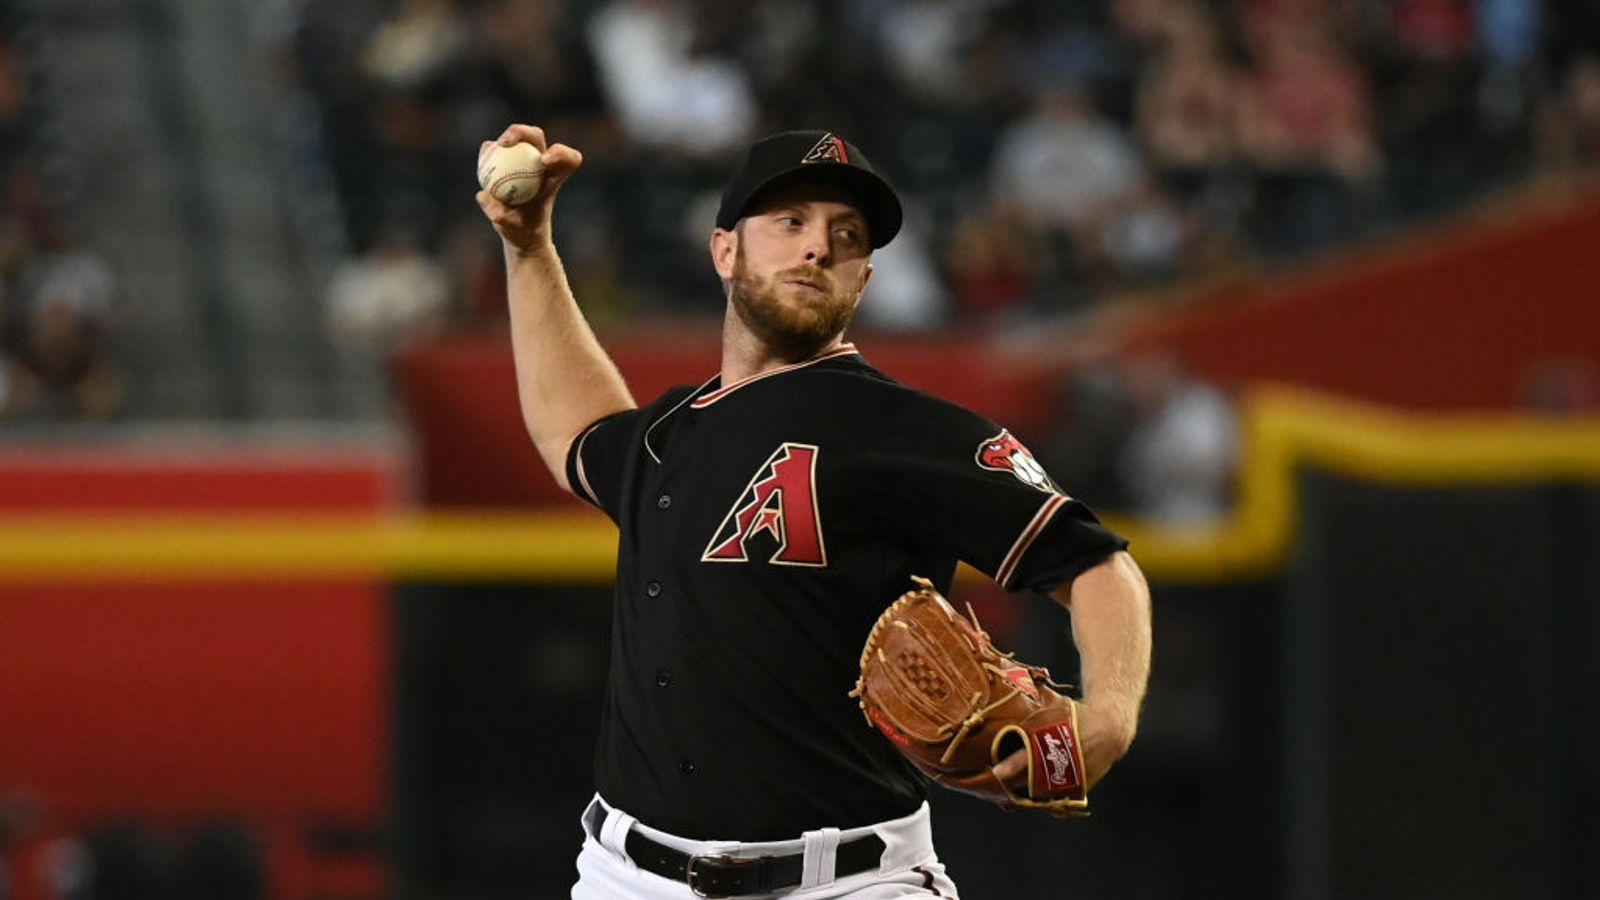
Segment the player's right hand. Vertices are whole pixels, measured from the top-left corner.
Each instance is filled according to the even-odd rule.
[[[510,249],[524,251],[550,239],[550,225],[554,199],[562,184],[581,166],[583,157],[578,150],[560,143],[549,144],[542,128],[523,124],[512,124],[494,141],[484,141],[480,153],[492,143],[510,146],[520,143],[530,143],[539,149],[545,170],[544,179],[540,189],[528,203],[518,206],[504,204],[486,191],[480,190],[476,196],[479,206]]]

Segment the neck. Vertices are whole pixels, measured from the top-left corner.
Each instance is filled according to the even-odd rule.
[[[777,350],[752,333],[730,303],[726,307],[722,341],[721,384],[726,386],[777,368],[807,361],[836,349],[845,342],[841,332],[813,353],[798,357]]]

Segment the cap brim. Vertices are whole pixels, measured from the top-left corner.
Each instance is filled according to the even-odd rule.
[[[749,193],[739,209],[738,216],[742,218],[762,195],[777,188],[797,183],[819,183],[837,187],[853,199],[867,221],[870,243],[873,249],[881,248],[890,242],[900,230],[903,216],[901,205],[893,189],[878,175],[865,169],[849,165],[823,162],[799,164],[778,173],[757,184]]]

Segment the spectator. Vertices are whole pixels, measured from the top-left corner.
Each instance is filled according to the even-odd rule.
[[[1423,214],[1452,207],[1479,189],[1487,173],[1488,135],[1479,114],[1480,42],[1469,0],[1402,0],[1387,6],[1385,58],[1381,59],[1385,97],[1381,125],[1387,156],[1394,170],[1388,184],[1396,202],[1409,214]]]
[[[468,47],[468,31],[452,0],[401,0],[392,16],[380,23],[373,32],[362,56],[364,70],[379,84],[395,89],[415,89],[425,87],[440,78],[461,59]]]
[[[402,341],[438,327],[446,317],[449,298],[448,279],[440,264],[423,251],[416,229],[392,223],[369,252],[357,258],[346,260],[333,275],[327,293],[328,326],[338,344],[350,352],[378,361]]]
[[[1486,132],[1505,142],[1524,145],[1528,136],[1527,128],[1533,113],[1530,103],[1538,61],[1540,33],[1545,24],[1543,20],[1543,4],[1522,0],[1475,0],[1476,30],[1480,40],[1483,66],[1478,93],[1478,110],[1484,120]]]
[[[1303,25],[1267,29],[1244,93],[1242,135],[1246,151],[1260,167],[1269,171],[1295,171],[1327,173],[1351,184],[1370,180],[1381,164],[1374,139],[1371,98],[1361,72],[1328,34]]]
[[[720,156],[745,143],[757,122],[752,90],[744,71],[730,59],[708,52],[698,43],[690,8],[673,0],[614,0],[594,15],[589,27],[590,45],[598,65],[602,86],[626,136],[638,146],[665,148],[695,159]]]
[[[1562,80],[1559,92],[1547,102],[1541,114],[1538,153],[1544,168],[1549,171],[1570,173],[1594,168],[1600,161],[1600,55],[1584,55],[1575,59]]]
[[[865,302],[858,308],[858,322],[863,326],[884,331],[915,332],[932,330],[946,322],[950,302],[944,283],[939,277],[920,220],[914,216],[903,226],[895,241],[874,254],[874,272]]]
[[[1037,288],[1040,249],[1032,237],[1027,221],[1014,206],[998,205],[980,209],[961,223],[951,238],[945,254],[945,269],[955,303],[955,313],[961,321],[981,323],[996,321],[1028,303]]]
[[[1098,294],[1158,272],[1168,272],[1177,266],[1184,227],[1158,187],[1151,184],[1132,142],[1116,124],[1096,113],[1081,89],[1061,84],[1041,91],[1034,112],[1010,126],[1000,137],[993,169],[995,200],[1020,210],[1029,227],[1044,231],[1051,246],[1045,258],[1060,256],[1067,266],[1045,273],[1040,294],[1051,299],[1055,308],[1078,306],[1084,294]]]
[[[591,149],[615,144],[607,134],[604,99],[601,93],[595,63],[570,4],[554,0],[494,0],[480,8],[477,30],[483,48],[476,54],[479,81],[469,84],[481,93],[481,97],[466,96],[468,106],[476,100],[493,100],[493,119],[486,110],[481,121],[469,130],[471,134],[492,133],[523,111],[537,110],[550,129],[571,136],[569,140]]]
[[[1057,386],[1056,412],[1037,449],[1041,463],[1075,496],[1106,510],[1128,511],[1132,505],[1124,481],[1126,474],[1121,463],[1134,423],[1134,414],[1126,386],[1106,346],[1090,346],[1080,361],[1066,371]]]
[[[1238,427],[1232,403],[1219,389],[1190,375],[1175,358],[1162,352],[1135,356],[1124,363],[1123,376],[1134,417],[1120,466],[1134,511],[1174,525],[1198,525],[1218,520],[1229,510],[1239,451]]]
[[[103,420],[118,411],[123,397],[121,381],[110,355],[108,342],[114,327],[116,282],[108,264],[96,253],[81,244],[72,225],[59,217],[48,220],[40,236],[41,251],[22,271],[21,327],[21,360],[39,389],[28,398],[27,411],[55,417]]]
[[[941,105],[970,102],[972,85],[965,77],[962,62],[973,43],[983,33],[988,4],[969,0],[888,0],[870,7],[870,26],[878,52],[883,54],[896,86],[907,97],[926,103]]]
[[[1203,225],[1215,241],[1233,238],[1240,229],[1246,190],[1240,171],[1242,161],[1239,130],[1243,76],[1225,48],[1215,22],[1206,17],[1198,5],[1190,3],[1180,8],[1186,11],[1167,20],[1167,40],[1140,74],[1137,92],[1135,128],[1141,145],[1164,189]]]
[[[1357,227],[1365,222],[1383,165],[1375,135],[1372,99],[1361,71],[1327,31],[1302,23],[1291,22],[1260,29],[1253,70],[1242,94],[1240,135],[1244,152],[1259,174],[1255,241],[1271,255],[1292,256],[1352,237]]]
[[[372,86],[362,119],[377,142],[373,155],[380,164],[370,167],[378,180],[371,194],[379,201],[354,220],[359,224],[407,217],[421,224],[426,240],[437,239],[442,212],[455,198],[451,162],[456,158],[454,93],[470,50],[468,21],[454,0],[400,0],[389,17],[378,24],[362,50],[361,65]],[[374,238],[362,232],[355,236],[359,246]]]
[[[1083,92],[1073,85],[1056,85],[1039,91],[1032,113],[1011,125],[1000,137],[993,164],[994,194],[998,201],[1018,208],[1034,226],[1078,232],[1093,228],[1105,211],[1133,191],[1142,180],[1142,165],[1131,142],[1115,124],[1098,115]]]
[[[1109,266],[1108,282],[1119,287],[1136,288],[1167,281],[1176,275],[1183,264],[1193,241],[1190,224],[1157,184],[1149,180],[1143,180],[1110,210],[1099,231],[1095,258]]]

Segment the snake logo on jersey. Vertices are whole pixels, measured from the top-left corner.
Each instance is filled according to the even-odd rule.
[[[976,455],[977,463],[984,468],[999,471],[1008,471],[1025,484],[1047,493],[1062,493],[1049,476],[1024,445],[1007,430],[1002,431],[980,443]]]
[[[819,510],[816,497],[816,464],[819,448],[813,445],[786,442],[779,447],[758,470],[718,528],[702,555],[702,562],[748,562],[750,547],[774,542],[777,546],[767,561],[777,565],[823,567],[827,565]]]

